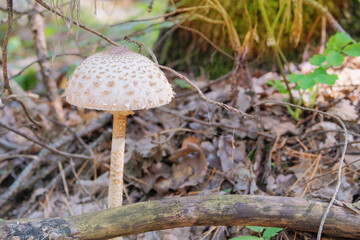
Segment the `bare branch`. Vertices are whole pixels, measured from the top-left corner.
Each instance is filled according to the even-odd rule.
[[[210,196],[202,196],[184,197],[142,202],[85,214],[77,216],[35,219],[19,219],[0,222],[0,235],[6,239],[17,236],[23,239],[45,239],[51,236],[62,236],[68,239],[103,239],[165,229],[193,226],[241,226],[248,225],[270,227],[283,227],[291,230],[316,232],[318,223],[328,203],[300,198],[247,195],[212,195]],[[356,214],[344,207],[334,206],[329,217],[324,229],[324,233],[332,237],[338,237],[360,239],[360,215]]]

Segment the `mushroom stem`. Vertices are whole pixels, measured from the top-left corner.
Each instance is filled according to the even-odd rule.
[[[113,116],[113,129],[112,140],[111,155],[110,174],[110,178],[108,198],[108,207],[110,208],[117,207],[122,205],[123,187],[123,179],[124,157],[125,141],[126,123],[126,119],[128,114],[129,116],[129,111],[123,112],[112,112]]]

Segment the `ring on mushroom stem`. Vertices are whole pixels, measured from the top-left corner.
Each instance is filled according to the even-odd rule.
[[[140,54],[131,51],[124,47],[115,47],[92,55],[84,60],[74,71],[65,90],[64,95],[69,103],[83,108],[109,111],[114,116],[111,154],[110,177],[108,203],[109,208],[120,206],[122,205],[124,156],[126,121],[127,116],[133,114],[133,110],[147,109],[157,107],[171,102],[174,95],[172,88],[162,71],[148,58]]]

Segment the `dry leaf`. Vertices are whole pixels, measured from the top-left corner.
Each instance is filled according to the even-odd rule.
[[[183,147],[172,154],[172,155],[169,159],[175,162],[172,166],[172,174],[170,178],[161,177],[156,180],[154,187],[156,191],[164,193],[170,189],[178,190],[177,189],[186,187],[187,186],[194,186],[202,182],[206,174],[207,170],[207,162],[204,154],[202,150],[198,144],[193,142],[197,142],[200,140],[192,137],[187,139],[182,143]]]
[[[355,108],[349,101],[343,100],[342,100],[334,106],[329,109],[328,110],[327,112],[335,115],[341,118],[342,120],[347,121],[356,121],[359,117],[358,112]]]
[[[341,130],[340,126],[339,126],[335,123],[331,122],[327,122],[325,121],[316,124],[306,131],[306,133],[308,133],[325,130],[326,131],[337,131]],[[319,145],[319,147],[325,147],[332,146],[338,142],[335,137],[339,133],[337,132],[327,132],[325,141],[321,142]]]
[[[296,125],[291,122],[285,122],[281,123],[280,120],[272,118],[273,117],[262,117],[261,120],[265,130],[269,130],[274,134],[278,136],[284,135],[286,133],[291,133],[295,135],[297,135],[300,133],[300,129],[295,126]]]

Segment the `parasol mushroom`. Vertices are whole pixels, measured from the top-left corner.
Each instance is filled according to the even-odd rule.
[[[111,153],[110,176],[108,199],[108,208],[122,206],[124,155],[125,141],[126,119],[128,115],[133,114],[133,110],[147,109],[157,107],[169,103],[173,97],[174,93],[171,86],[163,73],[154,62],[140,54],[131,51],[124,47],[114,47],[107,50],[94,54],[87,58],[79,65],[71,76],[64,93],[67,102],[74,105],[85,108],[108,111],[113,115],[113,129]]]

